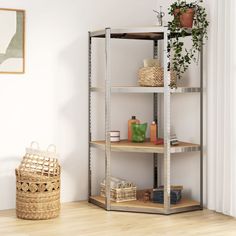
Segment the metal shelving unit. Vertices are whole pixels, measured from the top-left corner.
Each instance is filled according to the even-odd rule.
[[[88,149],[89,163],[89,202],[93,203],[107,210],[165,214],[169,214],[195,210],[199,210],[203,208],[203,75],[202,50],[201,52],[200,75],[200,87],[179,87],[176,89],[169,88],[170,80],[170,73],[168,70],[169,61],[167,49],[168,38],[172,36],[166,27],[143,27],[141,28],[128,28],[116,29],[108,28],[99,31],[89,32],[89,123],[89,145]],[[109,133],[111,125],[111,97],[112,93],[148,93],[153,95],[153,118],[155,119],[160,112],[159,103],[160,105],[160,97],[164,95],[164,145],[154,145],[148,142],[138,144],[128,142],[125,140],[118,143],[110,143]],[[159,180],[159,159],[164,157],[164,204],[158,204],[150,202],[134,201],[119,203],[110,202],[110,167],[111,151],[126,152],[132,152],[153,153],[153,188],[157,187]],[[118,39],[126,39],[149,40],[153,41],[153,57],[157,59],[158,51],[158,41],[163,39],[164,45],[163,59],[164,63],[164,87],[111,87],[110,54],[110,42],[113,38]],[[171,147],[170,142],[170,102],[172,93],[199,93],[200,105],[200,143],[196,144],[180,142],[179,146]],[[180,203],[173,205],[170,204],[170,165],[172,156],[176,153],[185,153],[188,152],[199,152],[200,156],[200,202],[187,199],[182,199]],[[106,198],[91,195],[91,176],[92,172],[91,163],[91,148],[97,148],[105,151],[105,168],[106,190]],[[96,87],[92,87],[91,78],[91,70],[92,64],[91,48],[93,38],[105,38],[105,58],[106,62],[105,81],[105,88]],[[105,140],[96,141],[91,139],[91,92],[101,92],[105,93]],[[191,35],[191,29],[188,34]]]

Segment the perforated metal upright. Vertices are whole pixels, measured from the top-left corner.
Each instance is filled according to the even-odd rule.
[[[89,181],[88,185],[89,187],[88,194],[89,202],[93,203],[107,210],[137,212],[148,213],[169,214],[202,209],[203,205],[203,113],[203,55],[201,51],[200,76],[200,87],[179,87],[175,89],[170,88],[170,63],[167,49],[169,37],[172,36],[166,27],[144,27],[142,28],[132,28],[116,29],[108,28],[99,31],[89,32],[89,47],[88,90],[89,96],[88,100],[89,104],[88,121],[89,132],[88,139],[88,163],[89,167],[88,176]],[[146,93],[153,96],[153,119],[156,119],[160,113],[160,99],[163,95],[164,107],[164,146],[158,147],[149,143],[146,145],[130,145],[126,141],[122,141],[118,144],[111,143],[109,133],[111,126],[111,95],[114,93]],[[164,181],[164,204],[146,203],[137,200],[130,203],[117,203],[111,202],[110,189],[111,191],[110,181],[111,175],[110,171],[111,154],[113,151],[122,152],[132,152],[153,153],[153,187],[156,188],[160,183],[159,173],[160,171],[160,158],[163,158],[164,166],[163,165]],[[126,39],[149,40],[153,41],[153,57],[158,58],[158,41],[163,39],[164,87],[137,87],[139,86],[128,87],[124,86],[116,87],[111,87],[111,76],[110,43],[112,39]],[[184,94],[185,93],[200,93],[200,144],[184,143],[181,142],[179,146],[173,148],[170,144],[170,123],[171,109],[170,105],[172,93]],[[170,201],[171,194],[170,177],[171,155],[178,153],[186,153],[188,152],[199,152],[200,160],[200,200],[198,201],[187,199],[176,205],[171,205]],[[100,141],[92,140],[91,129],[91,92],[101,92],[105,93],[105,141]],[[92,185],[91,148],[96,148],[104,150],[105,156],[106,197],[92,196]],[[92,38],[105,38],[105,88],[92,86],[91,78],[92,76]],[[188,34],[191,35],[191,30]]]

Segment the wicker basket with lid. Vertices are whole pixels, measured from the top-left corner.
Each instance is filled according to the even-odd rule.
[[[160,60],[154,59],[150,60],[152,59],[147,60],[148,59],[144,60],[144,67],[140,68],[138,72],[138,76],[139,78],[138,82],[140,86],[151,87],[163,87],[164,85],[164,70],[159,61]],[[170,71],[171,81],[170,85],[176,84],[176,76],[173,70]]]

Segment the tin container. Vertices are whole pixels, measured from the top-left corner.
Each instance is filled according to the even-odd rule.
[[[110,141],[113,142],[120,142],[120,131],[110,131]]]

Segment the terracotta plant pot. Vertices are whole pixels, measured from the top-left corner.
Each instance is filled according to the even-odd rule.
[[[195,12],[193,8],[190,8],[185,11],[187,12],[180,13],[180,27],[187,28],[192,28],[193,24],[193,20]],[[176,9],[175,12],[175,17],[179,14],[180,10],[178,9]]]

